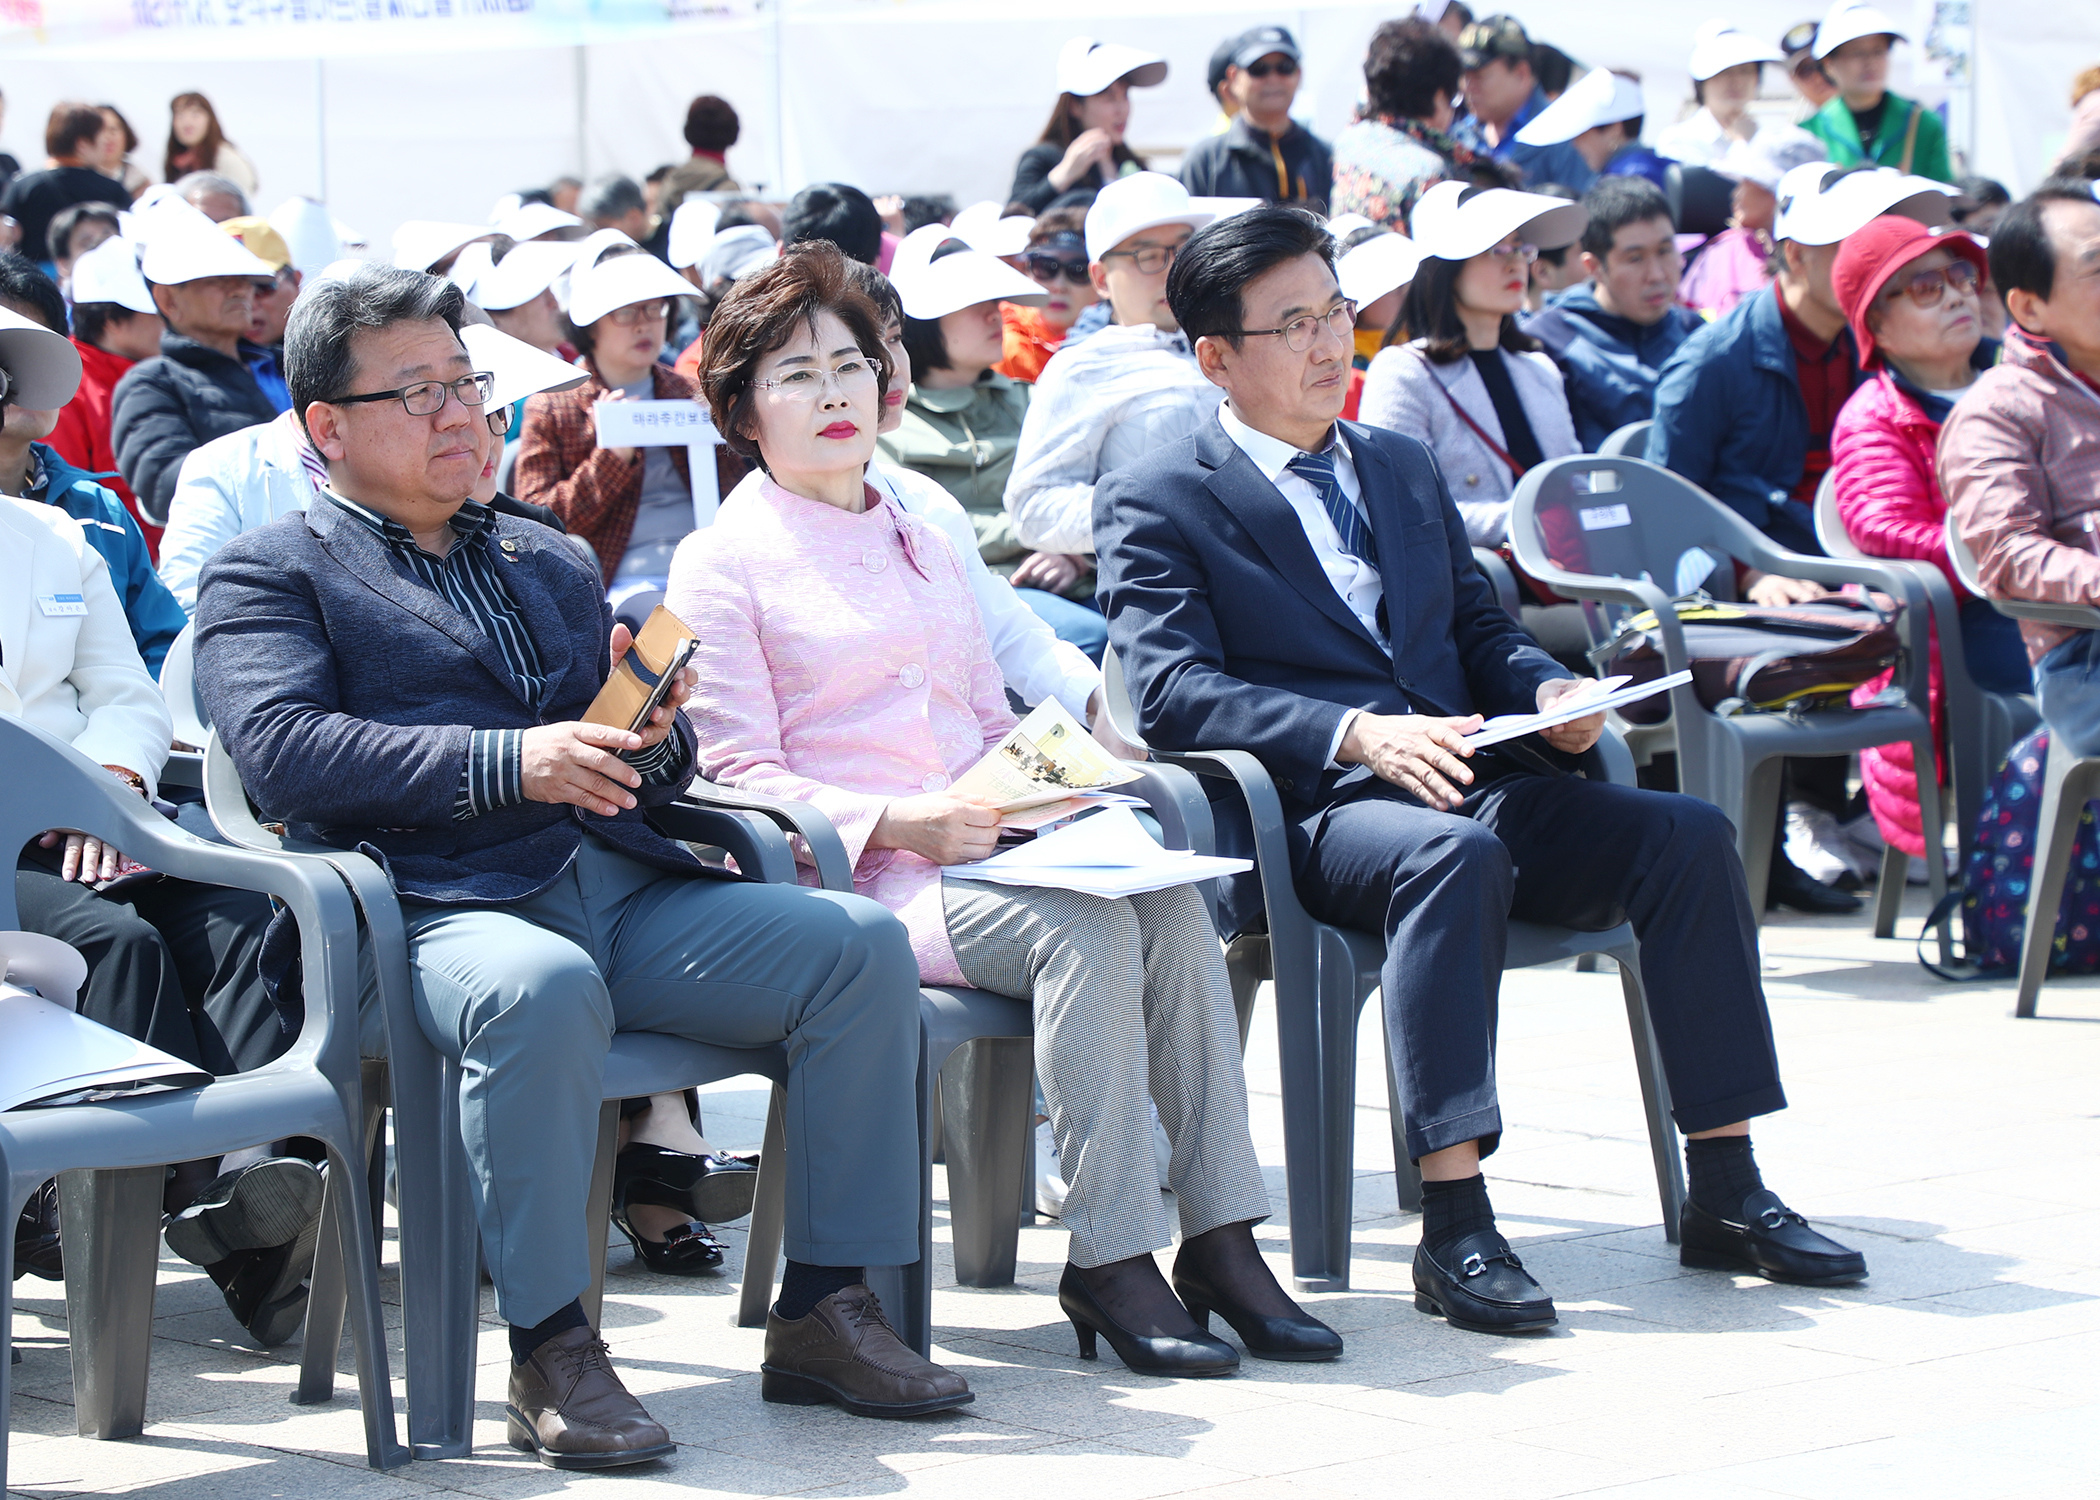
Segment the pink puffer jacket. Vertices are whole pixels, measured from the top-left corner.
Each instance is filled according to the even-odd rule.
[[[1832,433],[1833,474],[1837,506],[1848,536],[1868,555],[1928,561],[1946,574],[1959,602],[1972,598],[1954,578],[1944,544],[1945,502],[1934,471],[1939,425],[1899,389],[1886,369],[1857,389],[1840,412]],[[1900,743],[1862,751],[1862,775],[1877,825],[1887,841],[1912,855],[1924,855],[1916,771],[1910,746]],[[1938,641],[1934,638],[1930,671],[1930,707],[1937,745],[1944,744],[1943,682]],[[1891,675],[1884,674],[1856,690],[1853,703],[1861,704],[1885,688]],[[1943,756],[1938,779],[1945,780]]]

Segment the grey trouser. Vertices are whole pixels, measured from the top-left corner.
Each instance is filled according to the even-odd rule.
[[[918,1259],[918,1158],[915,1084],[919,1039],[917,967],[903,926],[880,904],[856,896],[667,874],[586,837],[569,869],[543,894],[501,907],[447,907],[404,901],[418,1019],[435,1047],[461,1063],[461,1119],[479,1228],[501,1315],[513,1325],[535,1325],[588,1287],[588,1235],[605,1229],[585,1222],[606,1053],[614,1031],[656,1031],[732,1048],[787,1043],[786,1255],[798,1261],[829,1266],[902,1265]]]
[[[1170,1173],[1184,1239],[1230,1223],[1264,1220],[1271,1208],[1250,1140],[1237,1025],[1219,943],[1201,900],[1187,885],[1116,900],[1061,890],[951,881],[943,887],[948,931],[962,972],[972,985],[1034,1004],[1036,1066],[1069,1189],[1061,1221],[1071,1233],[1070,1261],[1090,1268],[1160,1250],[1172,1239],[1157,1185],[1148,1099],[1155,1103],[1172,1148]]]

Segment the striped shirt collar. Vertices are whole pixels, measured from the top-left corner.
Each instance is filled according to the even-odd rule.
[[[391,546],[420,549],[411,531],[402,524],[342,495],[324,485],[319,493]],[[463,541],[483,540],[492,535],[498,523],[497,512],[470,499],[462,504],[449,522],[456,535]]]

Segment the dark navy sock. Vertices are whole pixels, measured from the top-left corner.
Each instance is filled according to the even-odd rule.
[[[1750,1138],[1746,1135],[1687,1139],[1686,1156],[1689,1199],[1706,1211],[1731,1222],[1741,1222],[1744,1198],[1765,1186],[1754,1160]]]
[[[813,1265],[788,1259],[774,1310],[784,1319],[795,1320],[807,1316],[817,1303],[836,1292],[859,1283],[864,1279],[864,1267],[836,1267]]]
[[[1469,1178],[1452,1181],[1423,1181],[1421,1242],[1441,1261],[1447,1248],[1471,1233],[1494,1230],[1496,1226],[1483,1175],[1477,1173]]]
[[[540,1323],[529,1327],[509,1325],[508,1334],[514,1364],[523,1365],[537,1348],[549,1339],[570,1329],[590,1326],[579,1298],[572,1301]]]

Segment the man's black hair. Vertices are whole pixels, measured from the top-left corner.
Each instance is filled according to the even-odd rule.
[[[47,235],[48,258],[53,261],[71,260],[70,241],[73,231],[84,221],[99,221],[108,224],[114,233],[122,233],[118,210],[112,205],[97,201],[88,201],[68,205],[51,218]]]
[[[1607,258],[1617,231],[1630,225],[1640,224],[1659,218],[1668,223],[1673,221],[1668,200],[1652,182],[1640,177],[1612,176],[1598,178],[1579,200],[1589,215],[1580,243],[1583,250],[1603,261]]]
[[[1570,188],[1558,183],[1544,183],[1522,189],[1539,195],[1554,197],[1570,202],[1581,202],[1581,197]],[[1538,251],[1538,260],[1555,267],[1564,267],[1572,244]],[[1481,182],[1476,178],[1474,186],[1496,186],[1502,184]],[[1476,158],[1476,167],[1481,159]]]
[[[579,211],[585,217],[603,223],[611,223],[637,211],[646,212],[646,197],[640,185],[630,178],[618,173],[599,178],[579,204]]]
[[[443,320],[456,336],[461,325],[465,300],[460,288],[450,281],[421,272],[367,262],[341,281],[324,281],[307,289],[296,303],[287,324],[283,346],[283,367],[293,406],[304,426],[307,409],[315,402],[330,402],[350,393],[357,373],[353,344],[354,334],[410,322]]]
[[[1318,256],[1331,270],[1335,257],[1334,241],[1320,220],[1301,208],[1266,205],[1230,215],[1194,232],[1177,253],[1165,285],[1168,302],[1182,331],[1191,341],[1204,336],[1226,337],[1237,347],[1237,333],[1243,326],[1242,294],[1248,283],[1279,265],[1309,254]]]
[[[31,317],[52,331],[63,335],[67,333],[68,322],[65,301],[56,284],[30,260],[19,252],[0,252],[0,299],[27,317]]]
[[[794,195],[783,217],[783,247],[813,240],[828,240],[851,258],[874,265],[880,258],[882,226],[881,216],[866,193],[850,184],[833,182],[810,185]]]
[[[957,210],[952,197],[946,194],[908,196],[903,199],[902,214],[907,234],[929,223],[948,222]]]
[[[2018,288],[2045,300],[2052,297],[2057,275],[2057,257],[2044,216],[2045,206],[2052,201],[2095,203],[2095,182],[2078,177],[2055,176],[2043,181],[2030,195],[2007,210],[1991,233],[1988,254],[1991,279],[2003,296]]]
[[[99,348],[105,348],[104,340],[111,329],[127,324],[132,318],[143,315],[116,303],[97,302],[93,303],[75,303],[72,308],[73,336],[83,343]]]
[[[1539,87],[1551,100],[1566,92],[1571,80],[1573,71],[1573,61],[1564,51],[1550,44],[1534,42],[1532,50],[1532,63],[1535,79]]]

